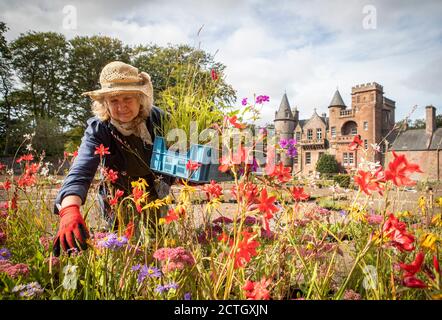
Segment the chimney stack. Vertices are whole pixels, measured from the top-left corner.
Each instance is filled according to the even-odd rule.
[[[429,134],[433,134],[436,128],[436,108],[433,106],[431,105],[426,107],[426,133]]]

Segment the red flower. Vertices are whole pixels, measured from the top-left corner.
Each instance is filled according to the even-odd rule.
[[[267,288],[271,283],[271,279],[267,279],[264,277],[258,282],[253,282],[249,280],[248,279],[246,283],[242,288],[246,291],[245,295],[248,300],[269,300],[270,298],[269,290]]]
[[[218,75],[216,71],[214,70],[216,69],[211,69],[211,77],[213,81],[219,80],[218,79]]]
[[[291,189],[291,193],[293,197],[296,201],[301,201],[308,200],[310,197],[310,195],[305,193],[303,187],[292,187]]]
[[[388,170],[385,170],[385,178],[387,181],[390,180],[397,186],[410,186],[415,184],[415,182],[407,177],[414,172],[422,172],[417,164],[409,163],[407,160],[405,155],[397,155],[393,150],[394,160],[388,164]]]
[[[105,167],[103,170],[103,175],[105,176],[106,180],[112,183],[115,183],[117,181],[118,177],[118,171],[115,171],[111,169],[107,170]]]
[[[7,191],[11,188],[11,182],[7,179],[6,181],[1,184],[0,188],[1,188]]]
[[[401,222],[391,213],[389,217],[383,227],[383,231],[384,235],[388,237],[392,243],[392,245],[399,249],[401,251],[410,251],[414,250],[413,243],[415,239],[412,234],[406,232],[406,227],[405,223]]]
[[[259,200],[259,207],[258,205],[259,210],[263,213],[265,213],[265,219],[270,219],[273,217],[273,213],[278,211],[279,210],[274,204],[276,198],[275,196],[271,197],[268,197],[266,188],[265,190],[264,188],[261,193],[261,197],[257,200]]]
[[[221,185],[217,184],[216,181],[212,180],[211,180],[210,184],[208,184],[204,185],[202,189],[205,191],[208,198],[210,201],[210,196],[214,196],[212,197],[217,198],[221,195],[222,195],[222,189]]]
[[[220,165],[218,169],[218,170],[222,172],[227,172],[233,165],[233,163],[230,156],[222,156],[220,160]]]
[[[241,124],[237,122],[238,119],[236,115],[235,115],[231,117],[228,117],[229,122],[236,128],[240,129],[244,129],[246,126],[246,124]]]
[[[138,201],[143,195],[143,190],[139,189],[138,187],[134,187],[132,191],[132,193],[134,197],[134,201],[137,202],[138,202]]]
[[[110,154],[109,149],[109,147],[104,147],[103,143],[102,145],[101,143],[99,147],[96,147],[96,151],[93,153],[96,155],[100,155],[100,157],[101,157],[107,154]]]
[[[236,199],[237,195],[237,191],[238,191],[239,201],[246,199],[247,203],[248,206],[252,204],[258,203],[257,202],[257,198],[259,191],[258,186],[250,182],[248,182],[244,184],[244,182],[239,182],[237,190],[235,184],[232,188],[232,194]]]
[[[361,190],[368,195],[371,195],[372,190],[373,191],[378,191],[381,196],[384,189],[382,185],[380,183],[384,179],[380,178],[379,179],[382,168],[379,168],[374,175],[370,172],[361,170],[358,170],[358,174],[354,178],[355,182],[359,185],[360,190]]]
[[[438,259],[436,255],[434,255],[433,258],[433,265],[437,273],[440,273],[440,271]]]
[[[29,155],[24,155],[20,157],[20,158],[15,161],[18,163],[19,163],[23,161],[33,161],[33,159],[34,159],[32,154],[27,154]]]
[[[188,160],[187,164],[186,165],[186,169],[189,171],[195,171],[202,165],[199,163],[195,162],[191,160]]]
[[[234,268],[240,268],[245,266],[250,261],[252,257],[257,255],[256,249],[259,245],[259,242],[251,239],[256,233],[250,233],[244,230],[242,233],[243,238],[238,244],[236,252],[231,252],[230,256],[234,258]],[[233,250],[233,240],[230,244]]]
[[[125,231],[125,235],[128,240],[129,240],[133,237],[135,229],[135,226],[133,221],[130,221],[127,225]]]
[[[166,224],[168,224],[179,219],[181,217],[185,216],[186,211],[185,210],[183,207],[179,207],[179,209],[174,209],[172,208],[168,210],[168,213],[166,217],[165,218]]]
[[[348,148],[350,151],[354,151],[358,149],[358,147],[363,145],[363,143],[361,139],[360,140],[361,136],[356,134],[353,140],[350,144]]]
[[[0,162],[0,171],[6,168],[6,165]]]
[[[283,183],[290,181],[291,177],[290,171],[291,173],[291,168],[289,167],[284,167],[282,162],[280,162],[279,165],[276,166],[274,171],[269,175],[272,177],[277,177],[280,182]]]
[[[427,286],[423,281],[413,276],[409,276],[411,277],[405,277],[403,281],[404,285],[411,288],[426,288]]]
[[[404,275],[404,277],[410,277],[415,275],[421,268],[422,264],[424,260],[424,254],[423,252],[419,252],[416,257],[414,261],[410,264],[400,263],[400,268],[404,270],[406,272]]]
[[[124,192],[122,190],[118,189],[117,190],[115,193],[115,194],[114,198],[109,201],[110,205],[116,205],[118,204],[118,200],[122,195],[123,197]]]

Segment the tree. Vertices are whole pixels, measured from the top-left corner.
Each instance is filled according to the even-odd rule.
[[[148,46],[139,46],[133,49],[133,65],[143,71],[145,71],[151,75],[154,91],[154,100],[161,100],[161,93],[167,89],[171,91],[174,86],[181,85],[183,82],[191,80],[196,86],[200,86],[212,82],[212,69],[218,78],[216,92],[213,98],[222,103],[228,104],[232,103],[236,98],[234,89],[224,81],[222,76],[225,68],[223,64],[214,61],[214,57],[208,53],[202,50],[193,48],[187,45],[179,45],[175,46],[161,47],[154,45]]]
[[[128,63],[130,63],[130,57],[131,49],[123,44],[120,40],[104,36],[81,37],[77,36],[69,41],[68,76],[68,90],[67,99],[70,107],[71,127],[79,126],[84,127],[88,118],[92,116],[91,107],[91,101],[89,97],[82,96],[83,92],[100,89],[99,78],[102,68],[108,63],[116,60]]]
[[[338,163],[336,159],[333,155],[327,154],[323,154],[319,159],[316,164],[316,171],[317,171],[322,174],[320,175],[337,173],[339,172],[339,168]]]
[[[50,119],[58,121],[62,126],[66,125],[68,121],[69,110],[65,101],[65,95],[67,88],[67,60],[68,46],[64,36],[53,32],[35,32],[31,31],[20,35],[11,45],[12,61],[17,76],[21,83],[21,91],[26,94],[26,102],[23,106],[34,121],[34,126],[37,126],[40,119]]]
[[[12,117],[12,108],[10,96],[14,84],[12,78],[12,73],[11,60],[12,58],[9,46],[4,36],[4,35],[8,29],[5,23],[0,21],[0,96],[0,135],[4,137],[3,143],[0,147],[4,155],[7,154],[9,143],[9,136],[8,132],[11,125]]]

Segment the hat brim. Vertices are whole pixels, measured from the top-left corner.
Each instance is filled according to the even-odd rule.
[[[152,93],[147,87],[131,86],[126,86],[122,87],[117,87],[100,89],[92,91],[82,93],[83,96],[88,96],[92,98],[94,100],[99,100],[106,96],[122,94],[133,93],[140,93],[145,95],[149,98],[152,98]]]

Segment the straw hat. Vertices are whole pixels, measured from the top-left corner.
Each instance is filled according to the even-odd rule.
[[[106,65],[102,70],[100,76],[100,81],[101,89],[96,90],[83,93],[83,95],[87,95],[96,100],[103,98],[106,95],[112,95],[126,93],[141,93],[147,96],[151,104],[153,100],[153,89],[150,76],[145,72],[139,73],[137,68],[125,63],[119,61],[115,61]]]

